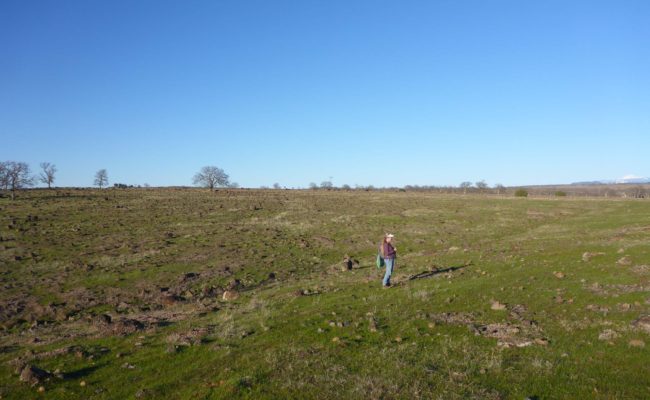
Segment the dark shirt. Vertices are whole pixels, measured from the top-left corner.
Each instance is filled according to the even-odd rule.
[[[389,243],[384,243],[384,256],[382,257],[389,259],[395,259],[396,257],[396,252],[392,245]]]

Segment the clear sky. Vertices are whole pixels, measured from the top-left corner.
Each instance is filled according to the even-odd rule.
[[[419,184],[456,185],[465,180],[511,185],[553,183],[650,175],[650,0],[576,1],[468,0],[428,1],[280,0],[246,1],[119,1],[62,1],[1,0],[0,5],[0,160],[27,161],[36,170],[40,161],[50,161],[59,167],[57,186],[91,186],[95,170],[107,168],[111,184],[190,185],[193,174],[205,165],[218,165],[243,186],[273,185],[302,186],[332,178],[334,184],[392,185]]]

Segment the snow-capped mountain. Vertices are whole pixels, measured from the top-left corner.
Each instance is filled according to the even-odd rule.
[[[629,184],[633,184],[650,183],[650,178],[646,177],[642,177],[634,175],[627,175],[615,181],[615,183]]]
[[[574,185],[589,185],[612,184],[646,184],[650,183],[650,177],[644,177],[633,175],[627,175],[621,178],[612,180],[600,180],[583,182],[579,182],[571,183]]]

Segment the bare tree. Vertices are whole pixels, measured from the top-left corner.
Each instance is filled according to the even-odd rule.
[[[637,198],[645,198],[646,196],[646,189],[641,186],[637,186],[631,189],[631,191],[632,197]]]
[[[326,189],[331,189],[333,188],[333,184],[332,182],[328,180],[329,181],[323,181],[320,186],[321,188]]]
[[[0,188],[4,190],[8,190],[9,180],[9,173],[8,175],[9,167],[9,162],[2,161],[4,162],[0,162]]]
[[[472,183],[467,181],[460,183],[460,188],[464,189],[463,190],[463,194],[466,194],[468,189],[472,186]]]
[[[195,185],[202,186],[208,188],[212,190],[216,187],[221,187],[229,185],[229,177],[224,171],[224,170],[214,166],[204,166],[193,178],[193,182]]]
[[[318,189],[318,185],[314,182],[312,182],[309,184],[309,188],[313,190]]]
[[[479,190],[481,192],[485,191],[488,187],[488,184],[483,180],[476,182],[475,185]]]
[[[41,162],[40,166],[42,170],[39,176],[39,180],[43,183],[48,185],[48,188],[50,188],[55,179],[55,174],[57,170],[55,165],[48,162]]]
[[[279,183],[274,183],[273,185],[273,189],[281,189],[281,187]]]
[[[96,172],[95,177],[94,183],[97,187],[98,185],[101,190],[104,186],[108,185],[108,175],[106,169],[101,169]]]
[[[239,183],[235,182],[231,182],[226,186],[229,188],[235,189],[240,187]]]
[[[504,194],[506,191],[506,189],[504,185],[500,184],[497,184],[493,187],[495,187],[497,194]]]
[[[11,197],[14,201],[16,191],[27,187],[33,186],[34,182],[34,178],[31,175],[29,165],[23,162],[11,162],[13,161],[4,163],[3,185],[11,191]]]

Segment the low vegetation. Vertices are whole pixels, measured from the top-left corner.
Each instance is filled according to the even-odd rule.
[[[525,198],[435,193],[415,191],[132,189],[26,191],[14,200],[0,198],[0,397],[4,399],[49,398],[127,399],[132,398],[236,399],[240,398],[499,399],[638,399],[650,397],[650,246],[650,201],[634,199]],[[396,233],[398,256],[392,289],[382,289],[374,255],[381,235],[387,231]]]

